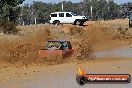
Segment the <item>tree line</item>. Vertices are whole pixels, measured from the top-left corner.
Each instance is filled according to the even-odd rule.
[[[45,3],[41,1],[33,1],[33,3],[31,4],[25,4],[20,6],[20,4],[22,4],[24,0],[0,0],[0,20],[12,21],[18,23],[22,25],[31,24],[38,24],[48,22],[50,18],[50,13],[58,11],[62,11],[61,8],[61,6],[62,2],[56,3]],[[102,19],[107,20],[125,17],[130,14],[131,13],[129,13],[131,9],[132,3],[128,3],[120,4],[115,3],[113,0],[83,0],[83,2],[74,3],[70,1],[63,1],[64,7],[64,11],[70,11],[75,13],[78,14],[87,16],[88,18],[94,20],[98,20]]]

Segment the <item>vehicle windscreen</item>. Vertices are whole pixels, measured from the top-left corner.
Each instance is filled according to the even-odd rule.
[[[71,45],[69,42],[65,42],[64,40],[64,42],[58,41],[51,41],[47,43],[46,48],[49,50],[63,50],[67,48],[67,49],[71,48],[70,44]],[[69,46],[70,46],[70,47],[69,48]]]
[[[60,42],[48,42],[47,45],[47,49],[48,49],[51,50],[49,49],[59,50],[61,45]]]
[[[74,13],[70,13],[74,16],[76,16],[78,15]]]

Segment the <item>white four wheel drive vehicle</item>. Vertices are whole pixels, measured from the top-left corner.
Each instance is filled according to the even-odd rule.
[[[80,16],[75,14],[71,12],[53,12],[55,13],[51,13],[50,18],[50,23],[53,23],[55,25],[61,24],[62,22],[62,24],[66,23],[75,24],[73,25],[78,25],[82,26],[84,23],[85,22],[88,20],[87,17],[83,16]]]

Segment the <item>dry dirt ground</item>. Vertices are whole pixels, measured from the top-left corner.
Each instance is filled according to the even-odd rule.
[[[41,81],[40,79],[46,77],[50,75],[54,76],[59,75],[61,80],[62,79],[63,79],[63,75],[68,76],[69,76],[71,72],[72,74],[76,75],[80,66],[82,66],[82,68],[86,69],[86,72],[95,73],[125,73],[132,74],[131,71],[132,65],[132,59],[130,58],[125,58],[121,57],[117,58],[113,57],[90,59],[92,54],[98,51],[98,52],[124,46],[131,46],[132,44],[132,32],[130,28],[128,28],[128,19],[116,19],[118,20],[104,21],[90,21],[86,22],[84,26],[81,26],[81,27],[69,24],[61,25],[56,26],[47,24],[43,25],[43,24],[38,25],[22,26],[18,26],[18,28],[22,30],[16,35],[6,35],[2,33],[0,33],[0,42],[1,40],[0,47],[0,88],[52,88],[56,85],[43,87],[37,86],[38,87],[28,86],[24,82],[28,81],[32,81],[31,82],[36,80]],[[49,65],[50,62],[48,61],[43,60],[43,58],[38,58],[37,51],[39,49],[43,47],[44,46],[44,42],[48,40],[57,40],[55,39],[60,40],[64,39],[66,40],[70,40],[73,46],[76,50],[75,54],[71,57],[66,60],[60,61],[62,60],[58,60],[62,63],[56,64],[59,62],[55,62]],[[53,88],[68,88],[63,86],[61,87],[56,87]],[[75,86],[70,85],[69,88],[74,88]],[[42,85],[48,85],[43,83]],[[52,78],[51,80],[50,78],[51,82],[52,84]],[[69,74],[69,75],[65,75],[65,74]],[[32,85],[32,82],[31,84],[28,85]],[[54,56],[53,59],[55,59]],[[35,84],[38,85],[40,84]],[[81,87],[76,87],[79,88]],[[128,87],[123,87],[126,88]]]
[[[31,65],[28,67],[15,67],[11,65],[10,67],[9,64],[6,68],[6,66],[0,69],[1,74],[0,81],[0,87],[3,88],[79,88],[81,87],[77,84],[75,79],[78,72],[78,68],[80,67],[85,70],[87,74],[128,74],[132,75],[131,69],[132,67],[132,60],[129,58],[101,58],[101,60],[95,60],[89,61],[82,63],[83,62],[64,64],[51,66],[39,65]],[[86,85],[82,88],[107,88],[131,88],[132,84],[111,84],[105,84],[95,85],[89,84],[87,85]]]

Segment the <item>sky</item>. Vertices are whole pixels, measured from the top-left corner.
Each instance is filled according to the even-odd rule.
[[[50,2],[55,3],[57,3],[61,1],[61,0],[25,0],[24,3],[24,4],[29,3],[30,4],[34,1],[41,1],[47,3],[52,3]],[[123,3],[132,2],[132,0],[114,0],[115,2],[119,4]],[[82,0],[62,0],[64,1],[69,1],[76,2],[80,2]]]

